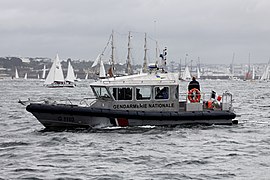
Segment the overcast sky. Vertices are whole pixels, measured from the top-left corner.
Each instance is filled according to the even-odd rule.
[[[249,52],[251,56],[251,63],[259,62],[266,63],[270,56],[270,0],[264,0],[95,0],[0,0],[0,56],[7,56],[54,57],[57,52],[61,58],[66,58],[92,60],[103,50],[113,29],[117,32],[115,36],[120,61],[124,62],[126,54],[127,35],[128,31],[134,32],[134,51],[134,59],[136,63],[142,63],[143,55],[143,33],[147,32],[153,39],[157,38],[160,48],[168,47],[168,61],[184,61],[187,53],[189,60],[197,60],[199,56],[203,63],[231,63],[233,54],[235,51],[235,63],[247,63]],[[140,53],[137,47],[141,47]],[[141,44],[138,39],[142,39]]]

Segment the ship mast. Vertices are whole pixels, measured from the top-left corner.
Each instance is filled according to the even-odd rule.
[[[111,50],[112,50],[111,54],[112,52],[111,57],[111,66],[108,71],[109,76],[112,77],[114,76],[114,68],[115,70],[114,65],[115,65],[114,58],[115,54],[114,56],[115,52],[114,39],[114,31],[112,31],[111,38]]]
[[[179,76],[181,79],[181,67],[182,59],[180,57],[179,70]]]
[[[145,33],[145,37],[144,52],[144,56],[143,69],[143,73],[146,73],[147,71],[147,33]]]
[[[234,75],[234,65],[235,53],[233,52],[232,62],[231,65],[231,70],[230,68],[231,72],[231,79],[233,79]]]
[[[129,75],[133,74],[131,63],[131,33],[129,30],[128,41],[128,49],[127,62],[126,73]]]
[[[155,62],[157,67],[159,67],[161,65],[159,56],[160,54],[158,47],[158,42],[159,41],[155,40],[156,46],[155,51],[156,55],[155,53],[156,57],[155,58],[156,62]],[[157,23],[155,19],[154,24],[155,28],[154,26],[155,32],[155,39],[157,39],[157,24],[156,26]]]
[[[155,54],[156,52],[156,65],[159,66],[160,65],[159,61],[159,57],[158,46],[158,41],[156,39],[156,47],[155,52],[156,50]]]
[[[248,61],[249,61],[248,68],[247,72],[245,76],[245,80],[251,79],[251,73],[250,60],[250,54],[249,52]]]

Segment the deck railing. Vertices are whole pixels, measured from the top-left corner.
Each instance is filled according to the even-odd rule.
[[[226,91],[223,94],[218,96],[216,94],[216,98],[211,98],[212,94],[210,93],[201,92],[200,95],[201,96],[198,102],[190,102],[190,100],[188,98],[188,93],[180,93],[179,96],[179,101],[183,103],[184,101],[187,105],[187,103],[198,103],[202,104],[203,108],[206,109],[212,109],[229,110],[233,110],[232,101],[233,103],[232,94]],[[211,105],[207,104],[210,103],[211,103]]]
[[[30,99],[30,98],[26,100],[20,100],[17,102],[25,106],[26,106],[32,103],[33,104],[48,104],[55,105],[59,104],[64,105],[74,105],[74,106],[78,105],[82,106],[89,107],[95,102],[96,102],[96,98],[94,97],[88,97],[90,98],[74,99],[69,98],[59,99],[46,98],[44,99]]]

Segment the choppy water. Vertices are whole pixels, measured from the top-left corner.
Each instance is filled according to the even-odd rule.
[[[270,82],[266,83],[235,81],[201,81],[202,91],[209,91],[214,88],[220,94],[224,89],[233,92],[235,110],[238,115],[239,124],[232,126],[208,126],[165,128],[146,127],[142,128],[128,128],[84,131],[74,132],[45,132],[43,127],[30,113],[26,112],[25,107],[18,103],[18,99],[54,97],[61,98],[61,97],[78,98],[90,95],[89,82],[81,82],[75,89],[51,89],[43,87],[41,81],[14,81],[0,80],[0,110],[1,114],[0,121],[0,178],[5,179],[163,179],[270,179],[270,89]],[[183,92],[186,83],[181,84]]]

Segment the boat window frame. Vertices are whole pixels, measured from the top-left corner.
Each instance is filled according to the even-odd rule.
[[[111,86],[113,87],[109,87],[109,92],[111,93],[112,97],[115,101],[124,101],[124,102],[129,101],[133,101],[134,97],[134,92],[133,94],[134,90],[134,87],[132,86],[124,86],[126,87],[120,86]],[[121,99],[119,100],[119,95],[118,97],[119,93],[119,89],[121,88],[127,88],[125,89],[130,88],[131,90],[131,99]],[[113,90],[115,87],[117,91],[116,92],[116,98],[113,94]]]
[[[92,90],[97,98],[100,99],[112,99],[112,96],[110,92],[106,86],[91,86]],[[97,93],[96,88],[101,88],[99,89],[104,88],[106,91],[108,96],[102,96]]]
[[[175,94],[175,98],[179,100],[179,89],[180,89],[179,85],[175,87],[177,88],[174,90],[176,90]]]
[[[134,97],[136,101],[151,101],[152,99],[152,93],[153,95],[152,90],[153,89],[152,86],[148,85],[150,86],[138,86],[134,87],[135,89],[134,93],[135,91],[135,97]],[[149,99],[137,99],[137,88],[149,88],[150,92],[150,93],[149,96],[150,94]]]
[[[170,99],[170,91],[171,93],[170,88],[171,90],[170,86],[166,85],[155,85],[153,88],[153,99],[156,101],[166,101]],[[156,88],[159,88],[157,87],[162,88],[160,87],[164,88],[167,87],[168,89],[167,93],[168,91],[168,98],[164,99],[160,98],[160,99],[155,97],[157,96],[156,92]]]

